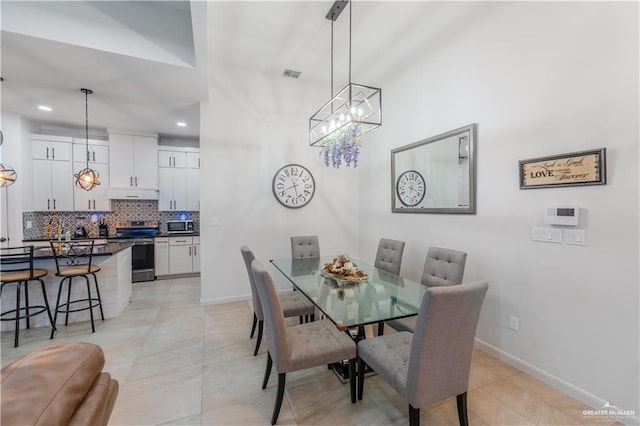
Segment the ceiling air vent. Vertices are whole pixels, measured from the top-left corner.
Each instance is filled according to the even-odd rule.
[[[287,69],[283,72],[283,76],[292,78],[297,79],[301,74],[301,72],[288,69]]]

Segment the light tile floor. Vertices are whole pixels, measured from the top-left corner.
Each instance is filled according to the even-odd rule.
[[[266,344],[264,340],[258,356],[252,357],[255,340],[248,337],[253,316],[248,302],[240,302],[209,306],[200,306],[200,279],[195,277],[135,284],[131,303],[120,316],[97,324],[95,333],[91,333],[88,322],[60,326],[54,341],[86,341],[102,345],[106,358],[105,369],[120,382],[120,392],[110,421],[110,425],[256,425],[269,424],[276,390],[275,370],[265,391],[260,388],[266,360]],[[564,425],[597,424],[581,414],[587,406],[477,349],[473,355],[468,400],[470,425]],[[364,400],[351,405],[347,384],[343,386],[326,366],[288,374],[285,398],[277,424],[334,425],[408,425],[407,405],[378,375],[366,378]],[[3,367],[20,356],[49,343],[49,327],[23,330],[19,348],[13,348],[13,332],[3,332],[0,341]],[[421,410],[421,425],[458,425],[455,397]]]

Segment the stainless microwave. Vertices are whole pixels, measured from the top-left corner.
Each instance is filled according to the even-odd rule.
[[[194,233],[194,224],[192,220],[172,220],[167,222],[167,232],[171,234],[174,233]]]

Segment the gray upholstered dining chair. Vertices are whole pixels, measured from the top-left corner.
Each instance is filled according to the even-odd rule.
[[[319,241],[317,236],[293,236],[290,238],[291,242],[291,254],[293,259],[300,258],[316,257],[320,257]]]
[[[409,417],[411,426],[417,426],[420,422],[420,408],[453,396],[457,398],[458,417],[461,426],[468,426],[467,407],[467,394],[471,359],[475,334],[481,309],[488,287],[485,281],[465,285],[433,287],[428,289],[422,300],[414,332],[400,332],[363,340],[358,343],[358,397],[360,401],[363,395],[365,362],[370,367],[409,403]]]
[[[467,253],[455,250],[436,247],[430,247],[427,254],[422,274],[421,283],[429,287],[458,285],[462,283],[466,261]],[[411,317],[388,321],[385,323],[398,331],[413,331],[415,327],[416,317]],[[378,335],[382,334],[380,327]]]
[[[258,326],[258,334],[254,353],[254,357],[258,353],[262,339],[264,315],[258,292],[255,285],[255,281],[251,269],[251,263],[255,258],[253,252],[245,245],[241,247],[241,253],[243,257],[249,278],[252,296],[252,301],[254,314],[250,338],[254,336],[256,325]],[[303,317],[309,316],[312,322],[314,318],[315,307],[305,296],[298,292],[290,291],[288,292],[280,293],[280,301],[283,311],[284,317],[300,317],[300,323]]]
[[[266,369],[262,389],[266,388],[272,368],[274,364],[278,375],[277,395],[271,420],[273,426],[277,421],[283,398],[286,380],[286,373],[348,360],[349,362],[351,402],[356,403],[356,380],[355,375],[356,353],[356,344],[347,333],[339,331],[333,323],[327,319],[286,327],[279,298],[270,275],[258,261],[254,260],[251,265],[255,282],[262,304],[267,332],[268,355]]]
[[[405,245],[405,242],[396,240],[381,238],[378,247],[374,266],[385,271],[399,276],[401,267],[403,253]]]

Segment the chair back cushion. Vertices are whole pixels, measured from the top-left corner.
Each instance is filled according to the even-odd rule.
[[[379,243],[375,261],[375,267],[398,276],[400,273],[402,259],[405,243],[402,241],[381,238]]]
[[[258,260],[253,260],[251,265],[256,287],[262,307],[264,318],[264,323],[269,353],[277,369],[279,365],[285,365],[288,363],[290,354],[288,344],[283,312],[275,286],[270,275]]]
[[[467,254],[464,252],[442,248],[434,247],[430,247],[428,251],[424,266],[421,283],[430,287],[457,285],[462,283]]]
[[[417,320],[410,351],[407,380],[407,400],[413,407],[420,407],[466,392],[468,388],[470,365],[475,334],[480,312],[488,287],[487,282],[477,282],[472,284],[429,288],[423,298]]]
[[[241,253],[246,267],[247,273],[249,277],[250,286],[252,297],[253,310],[255,315],[257,319],[262,321],[264,318],[261,304],[258,292],[257,291],[254,278],[251,267],[251,264],[255,257],[252,251],[244,244],[241,248]]]
[[[319,241],[317,236],[291,236],[291,254],[293,259],[300,258],[316,257],[320,257]]]

